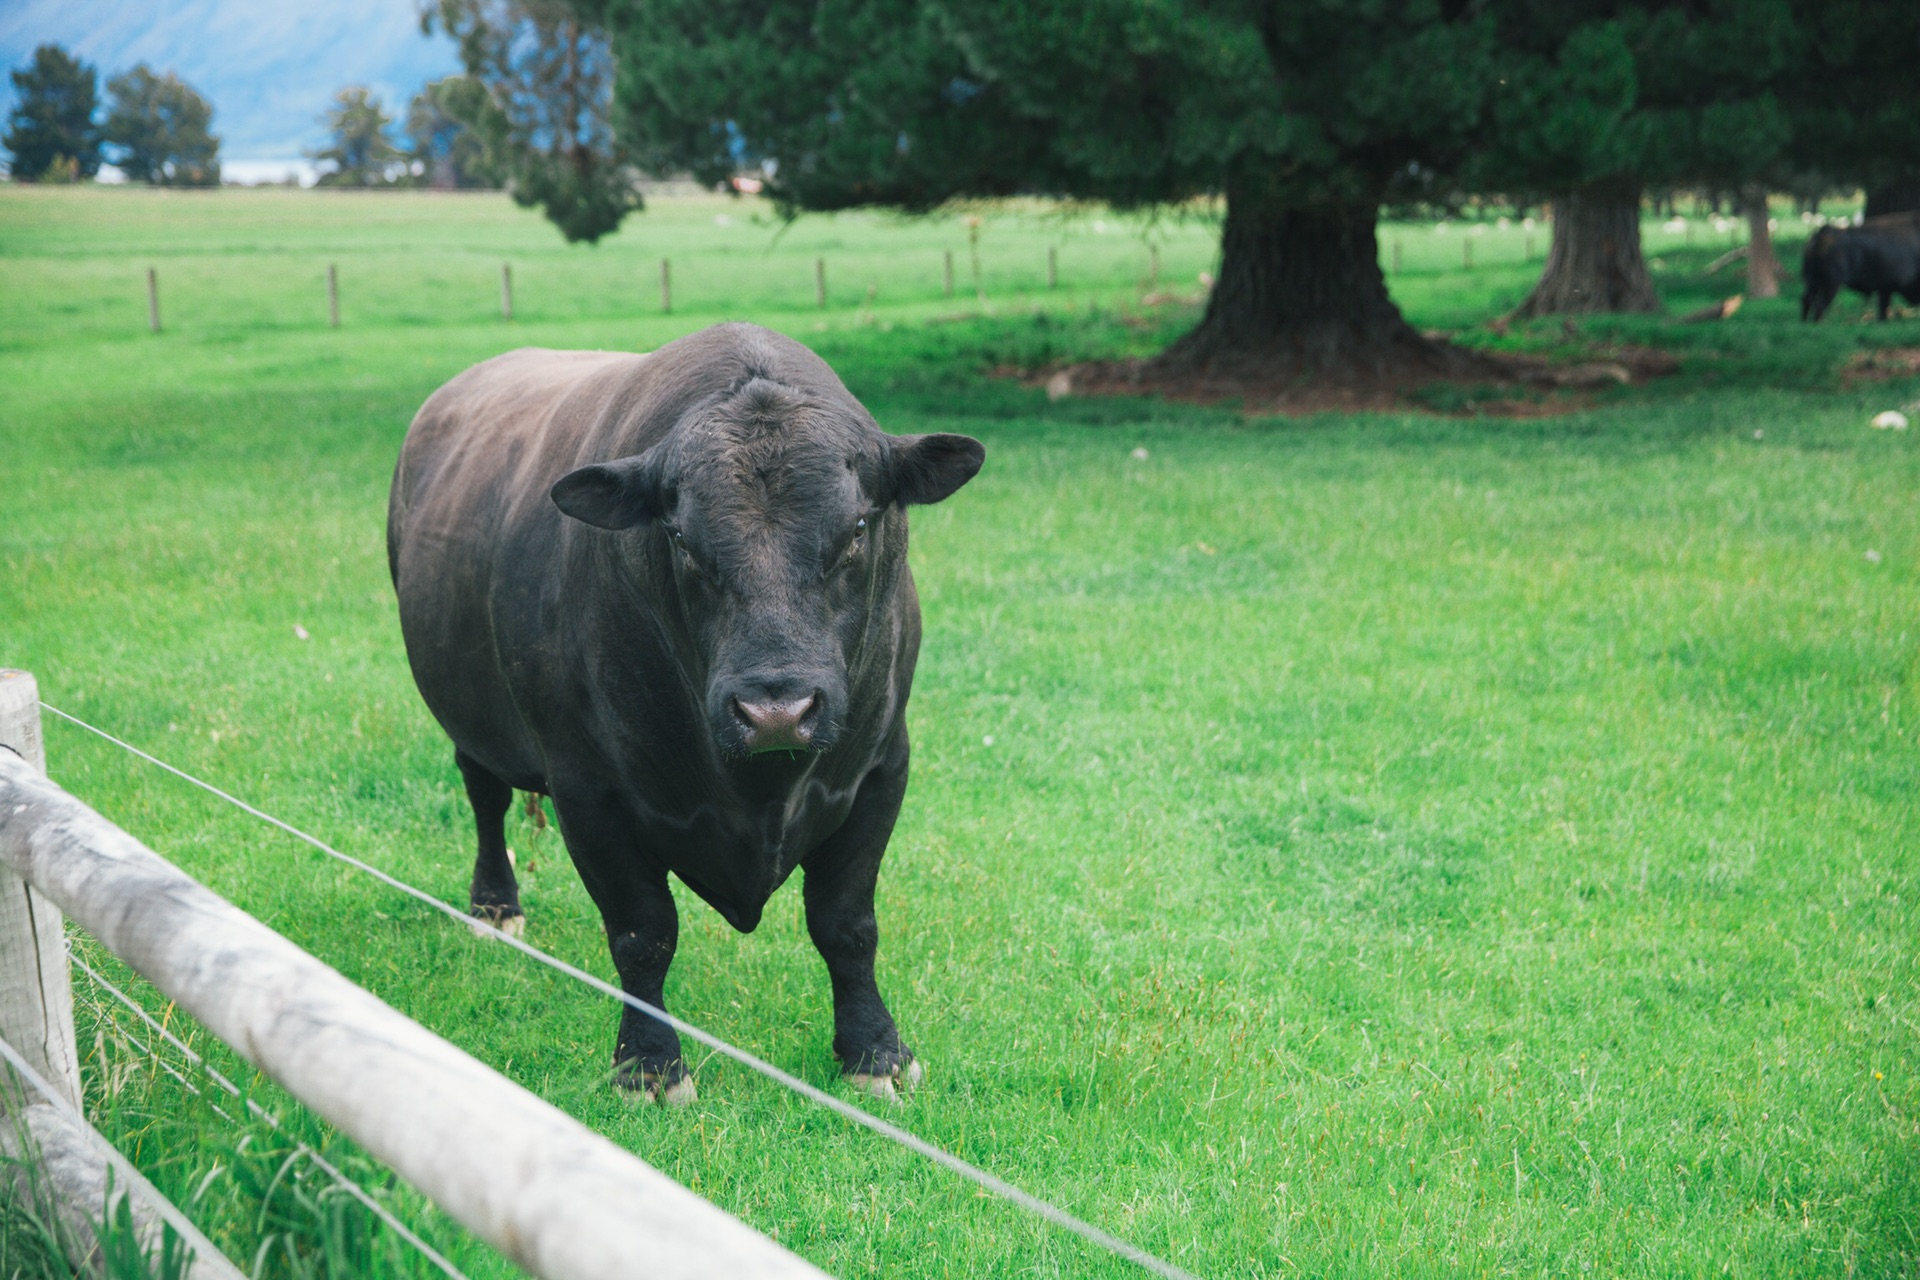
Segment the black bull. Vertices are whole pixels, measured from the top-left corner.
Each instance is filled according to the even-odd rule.
[[[1897,292],[1911,303],[1920,303],[1920,221],[1913,215],[1895,215],[1852,228],[1822,227],[1808,242],[1801,261],[1804,288],[1800,311],[1803,321],[1819,321],[1843,288],[1877,298],[1878,319],[1886,322],[1891,298]]]
[[[388,551],[409,661],[426,703],[453,742],[479,832],[471,901],[475,914],[516,930],[524,923],[502,824],[515,788],[550,795],[569,854],[601,914],[623,989],[658,1007],[677,941],[677,916],[667,877],[672,872],[742,932],[756,927],[768,898],[802,867],[807,928],[829,971],[835,1008],[834,1052],[856,1084],[884,1094],[920,1073],[875,985],[875,879],[907,787],[909,748],[904,715],[920,639],[920,613],[907,559],[907,505],[941,501],[977,474],[984,449],[964,435],[887,436],[820,358],[795,342],[758,327],[725,324],[645,354],[519,350],[473,367],[433,394],[413,420],[396,469],[389,506]],[[614,1058],[620,1083],[679,1101],[692,1094],[673,1029],[628,1007],[621,1018]]]

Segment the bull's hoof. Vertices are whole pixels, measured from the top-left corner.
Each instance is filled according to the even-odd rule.
[[[631,1096],[653,1103],[661,1103],[678,1108],[690,1105],[697,1100],[697,1090],[692,1077],[677,1063],[668,1070],[658,1071],[641,1068],[637,1062],[629,1061],[616,1068],[613,1082]]]
[[[925,1072],[918,1058],[910,1058],[889,1073],[875,1074],[851,1071],[844,1077],[855,1089],[885,1101],[900,1103],[904,1101],[903,1094],[911,1094],[921,1083]]]
[[[476,904],[470,907],[469,915],[481,924],[488,925],[511,937],[524,938],[526,923],[523,911],[517,907],[505,907]],[[476,926],[475,932],[486,937],[486,930]]]

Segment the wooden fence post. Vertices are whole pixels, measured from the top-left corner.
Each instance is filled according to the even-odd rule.
[[[147,294],[150,332],[158,334],[161,330],[161,326],[157,285],[157,270],[150,267],[147,271]]]
[[[337,273],[335,264],[329,263],[327,270],[327,291],[329,315],[329,327],[336,329],[340,326],[337,281]]]
[[[1157,245],[1149,245],[1150,258],[1148,291],[1153,292],[1157,291],[1160,275],[1160,257]]]
[[[1402,270],[1402,243],[1396,239],[1391,245],[1391,274],[1398,276]]]
[[[670,260],[664,257],[660,260],[660,289],[661,309],[664,314],[671,314],[671,285]]]
[[[1047,287],[1049,291],[1057,289],[1057,248],[1049,245],[1047,260]]]
[[[510,264],[503,263],[501,267],[501,314],[504,321],[513,321],[513,312],[512,280]]]
[[[954,294],[954,267],[953,254],[951,250],[945,250],[944,255],[944,267],[943,280],[945,296],[951,298]]]
[[[815,287],[816,307],[824,310],[826,306],[826,281],[824,261],[824,257],[817,257],[815,265]]]
[[[1473,260],[1472,239],[1464,236],[1462,240],[1463,250],[1463,270],[1469,271],[1473,269]]]
[[[6,867],[0,865],[0,1037],[12,1045],[77,1110],[82,1103],[68,963],[61,914],[51,903]],[[45,762],[36,680],[26,672],[0,668],[0,749],[13,752],[44,776]]]
[[[1534,257],[1534,233],[1530,230],[1525,233],[1524,240],[1524,249],[1523,260],[1530,263]]]

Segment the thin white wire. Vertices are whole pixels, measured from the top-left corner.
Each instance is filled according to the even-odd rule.
[[[93,725],[42,701],[40,707],[98,736],[395,889],[414,898],[470,928],[670,1026],[677,1031],[856,1124],[873,1131],[1030,1212],[1168,1280],[1199,1280],[1191,1273],[1017,1187],[959,1157],[806,1082],[692,1024],[479,919],[287,823]]]
[[[243,1096],[239,1087],[103,975],[89,965],[69,948],[70,961],[147,1025],[228,1094],[243,1101],[250,1112],[278,1133],[282,1130],[281,1120],[250,1097]],[[294,1139],[296,1149],[442,1271],[454,1280],[467,1280],[467,1276],[362,1188],[305,1142]],[[193,1092],[199,1093],[153,1052],[152,1048],[127,1038]],[[124,1028],[109,1015],[117,1030],[126,1035]]]

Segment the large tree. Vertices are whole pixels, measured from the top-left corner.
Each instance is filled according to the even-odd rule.
[[[1377,261],[1376,211],[1397,179],[1452,167],[1475,136],[1490,79],[1492,27],[1481,6],[1461,0],[1320,0],[1312,5],[1233,0],[1093,0],[1065,6],[1021,0],[721,0],[605,0],[618,60],[622,139],[645,167],[718,180],[748,164],[765,164],[772,196],[791,210],[883,205],[924,210],[956,197],[1038,192],[1138,206],[1225,197],[1220,274],[1202,322],[1158,361],[1167,377],[1428,377],[1466,368],[1469,358],[1414,331],[1389,298]]]
[[[39,45],[28,67],[10,72],[16,98],[3,144],[11,155],[11,173],[16,180],[36,181],[55,169],[70,170],[74,177],[91,178],[100,166],[100,132],[93,118],[98,108],[97,72],[93,66],[77,59],[56,44]]]
[[[116,162],[130,179],[159,185],[218,186],[220,179],[219,140],[211,131],[213,110],[209,102],[172,72],[157,75],[144,63],[109,79],[107,87],[112,100],[104,129],[105,142],[119,149]]]
[[[625,216],[643,205],[634,173],[612,130],[614,66],[602,17],[594,0],[571,5],[565,0],[425,0],[421,12],[423,29],[443,28],[456,39],[469,80],[485,88],[485,97],[467,95],[448,101],[483,141],[492,171],[504,177],[515,200],[526,206],[540,206],[568,240],[593,242],[616,229]]]

